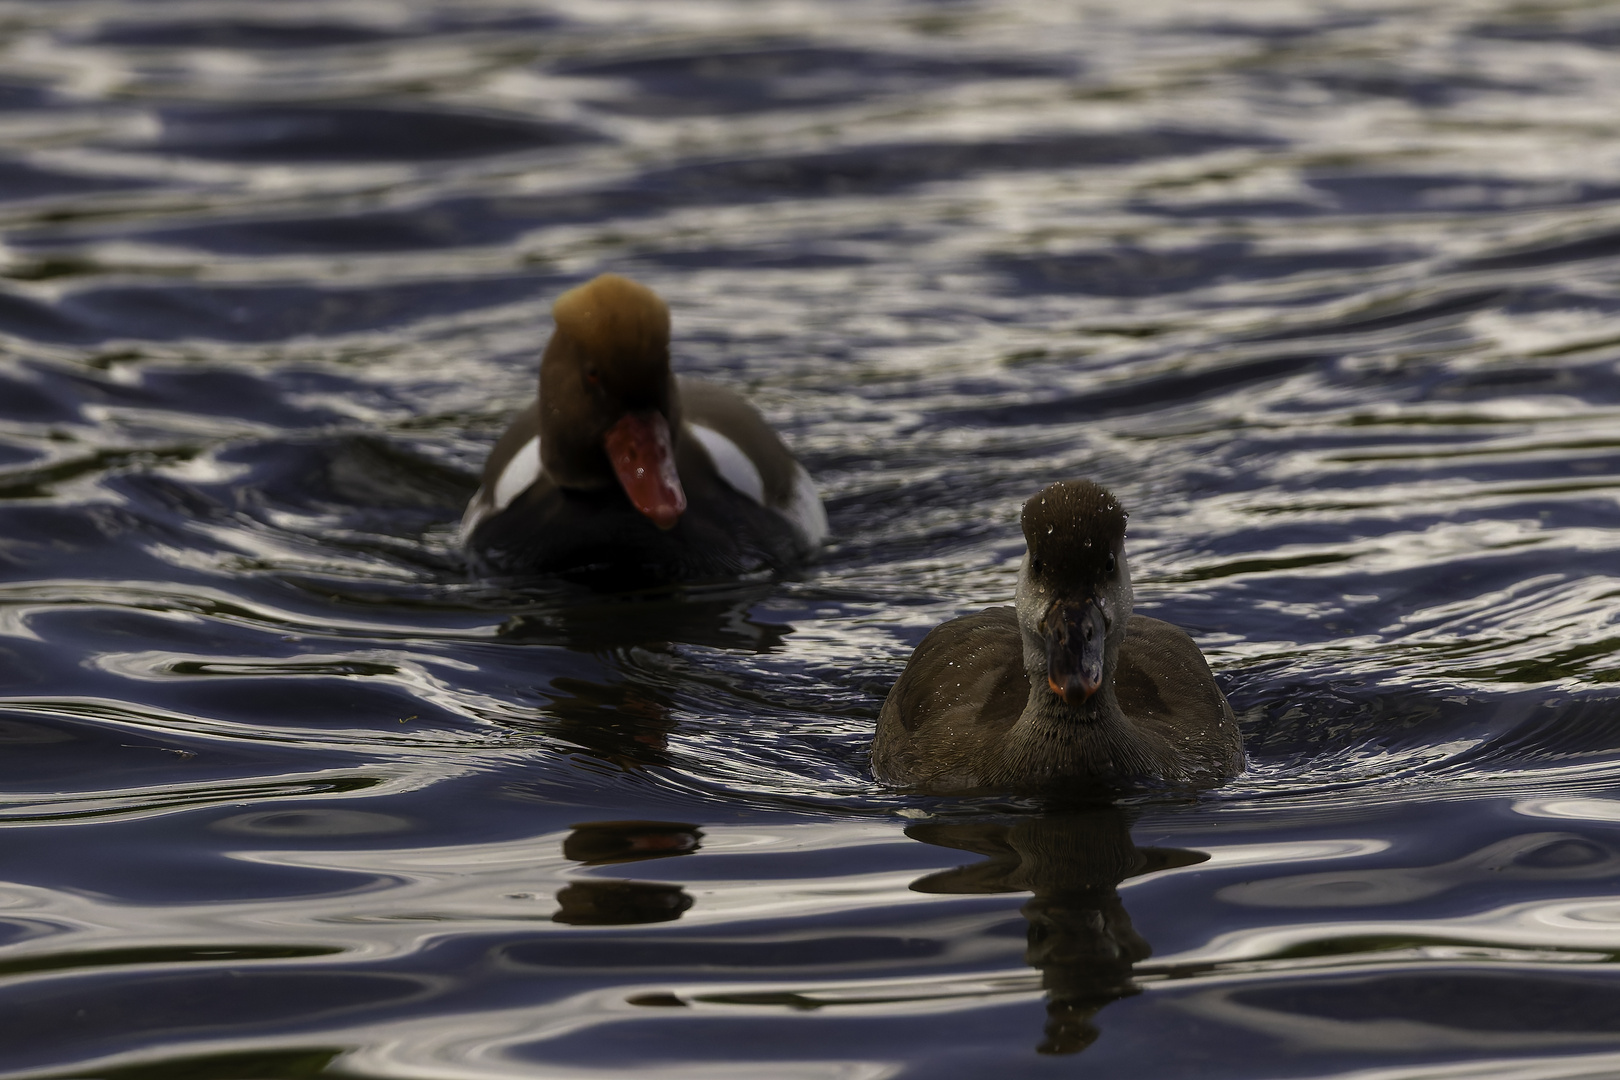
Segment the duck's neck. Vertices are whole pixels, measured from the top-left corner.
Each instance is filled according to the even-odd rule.
[[[1076,705],[1067,704],[1047,686],[1044,672],[1032,679],[1029,697],[1023,712],[1005,737],[1002,765],[1011,778],[1022,786],[1039,786],[1044,778],[1064,779],[1094,776],[1101,780],[1122,779],[1155,773],[1161,764],[1154,741],[1123,714],[1114,691],[1110,670],[1106,673],[1101,688],[1086,701]]]
[[[604,440],[612,425],[628,411],[655,409],[665,417],[672,448],[678,447],[681,435],[681,414],[677,381],[668,367],[667,355],[638,360],[631,369],[643,373],[646,391],[605,400],[589,387],[586,381],[590,363],[574,340],[560,329],[554,332],[541,358],[538,391],[540,454],[545,472],[559,486],[572,491],[615,490],[621,485],[604,448]]]
[[[1047,643],[1039,629],[1041,614],[1050,599],[1034,586],[1027,558],[1020,572],[1015,604],[1022,640],[1024,664],[1030,687],[1025,708],[1004,739],[997,783],[1029,788],[1043,787],[1044,782],[1089,777],[1103,780],[1162,774],[1174,764],[1174,754],[1155,737],[1141,730],[1121,709],[1114,687],[1114,676],[1135,596],[1123,566],[1118,586],[1107,598],[1108,609],[1117,613],[1105,645],[1100,688],[1087,701],[1069,705],[1052,690],[1048,681]]]

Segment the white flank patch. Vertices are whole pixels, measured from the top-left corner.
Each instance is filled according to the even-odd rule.
[[[737,491],[749,497],[759,504],[764,506],[764,487],[760,473],[752,461],[733,441],[716,431],[693,423],[689,429],[703,445],[721,477]]]
[[[523,445],[508,463],[497,480],[493,496],[482,485],[475,493],[469,503],[461,525],[461,537],[464,543],[482,521],[502,510],[538,479],[542,470],[538,435]]]
[[[802,465],[795,463],[796,470],[790,505],[784,512],[789,521],[804,535],[807,546],[816,547],[828,536],[829,528],[825,511],[814,482]]]
[[[535,436],[523,445],[514,455],[500,474],[495,487],[492,503],[494,512],[502,510],[538,479],[541,473],[541,462],[539,436]]]

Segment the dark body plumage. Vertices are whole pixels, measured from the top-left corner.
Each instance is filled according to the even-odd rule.
[[[872,751],[874,774],[884,782],[930,792],[978,791],[1051,792],[1088,784],[1111,785],[1146,779],[1195,784],[1220,781],[1241,772],[1245,760],[1235,719],[1195,643],[1179,627],[1130,612],[1132,593],[1122,551],[1124,515],[1104,490],[1083,482],[1067,493],[1048,489],[1025,506],[1024,527],[1032,549],[1020,576],[1019,607],[999,607],[947,621],[924,637],[884,703]],[[1065,681],[1063,650],[1079,654],[1088,617],[1102,639],[1083,643],[1096,654],[1097,671]]]
[[[720,476],[702,443],[689,436],[676,439],[675,465],[686,497],[687,509],[671,528],[661,529],[633,506],[620,487],[569,490],[544,473],[501,511],[480,522],[468,540],[476,568],[487,574],[601,573],[623,586],[658,581],[717,578],[788,566],[807,558],[813,550],[802,532],[780,512],[737,491]],[[683,419],[690,423],[716,423],[715,412],[726,424],[725,433],[741,446],[746,438],[779,451],[770,458],[785,464],[774,476],[761,469],[768,499],[775,479],[782,492],[777,503],[787,502],[797,466],[777,436],[745,401],[725,388],[679,377]],[[532,402],[502,437],[485,468],[484,486],[492,490],[504,460],[539,432],[538,402]]]

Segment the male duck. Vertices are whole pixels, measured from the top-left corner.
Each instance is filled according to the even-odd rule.
[[[1127,514],[1109,492],[1088,480],[1056,483],[1025,502],[1021,519],[1028,550],[1018,578],[1015,606],[992,608],[945,622],[925,636],[885,700],[871,753],[878,780],[928,793],[988,790],[1039,793],[1147,779],[1196,784],[1220,782],[1243,771],[1245,760],[1236,720],[1197,647],[1185,632],[1167,622],[1132,614],[1134,595],[1123,549]]]
[[[673,375],[669,359],[669,309],[652,290],[623,277],[606,273],[562,295],[553,306],[555,329],[540,362],[539,397],[522,411],[495,444],[463,521],[462,538],[478,570],[499,574],[584,572],[625,584],[718,577],[787,567],[810,557],[827,534],[827,520],[813,481],[757,411],[738,395],[716,384]]]

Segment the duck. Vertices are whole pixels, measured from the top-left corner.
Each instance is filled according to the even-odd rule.
[[[1094,794],[1149,783],[1212,787],[1244,771],[1245,755],[1234,713],[1189,634],[1170,623],[1133,613],[1134,593],[1124,548],[1127,513],[1111,492],[1087,479],[1049,485],[1024,503],[1020,519],[1027,549],[1019,571],[1014,603],[955,618],[932,629],[919,643],[882,705],[871,753],[873,774],[882,783],[922,793]]]
[[[650,287],[610,272],[561,294],[553,304],[554,329],[540,360],[537,398],[520,411],[493,446],[461,523],[461,539],[474,570],[487,576],[571,575],[626,586],[722,578],[788,569],[812,558],[829,531],[825,511],[813,479],[756,409],[731,388],[671,371],[669,308]]]

